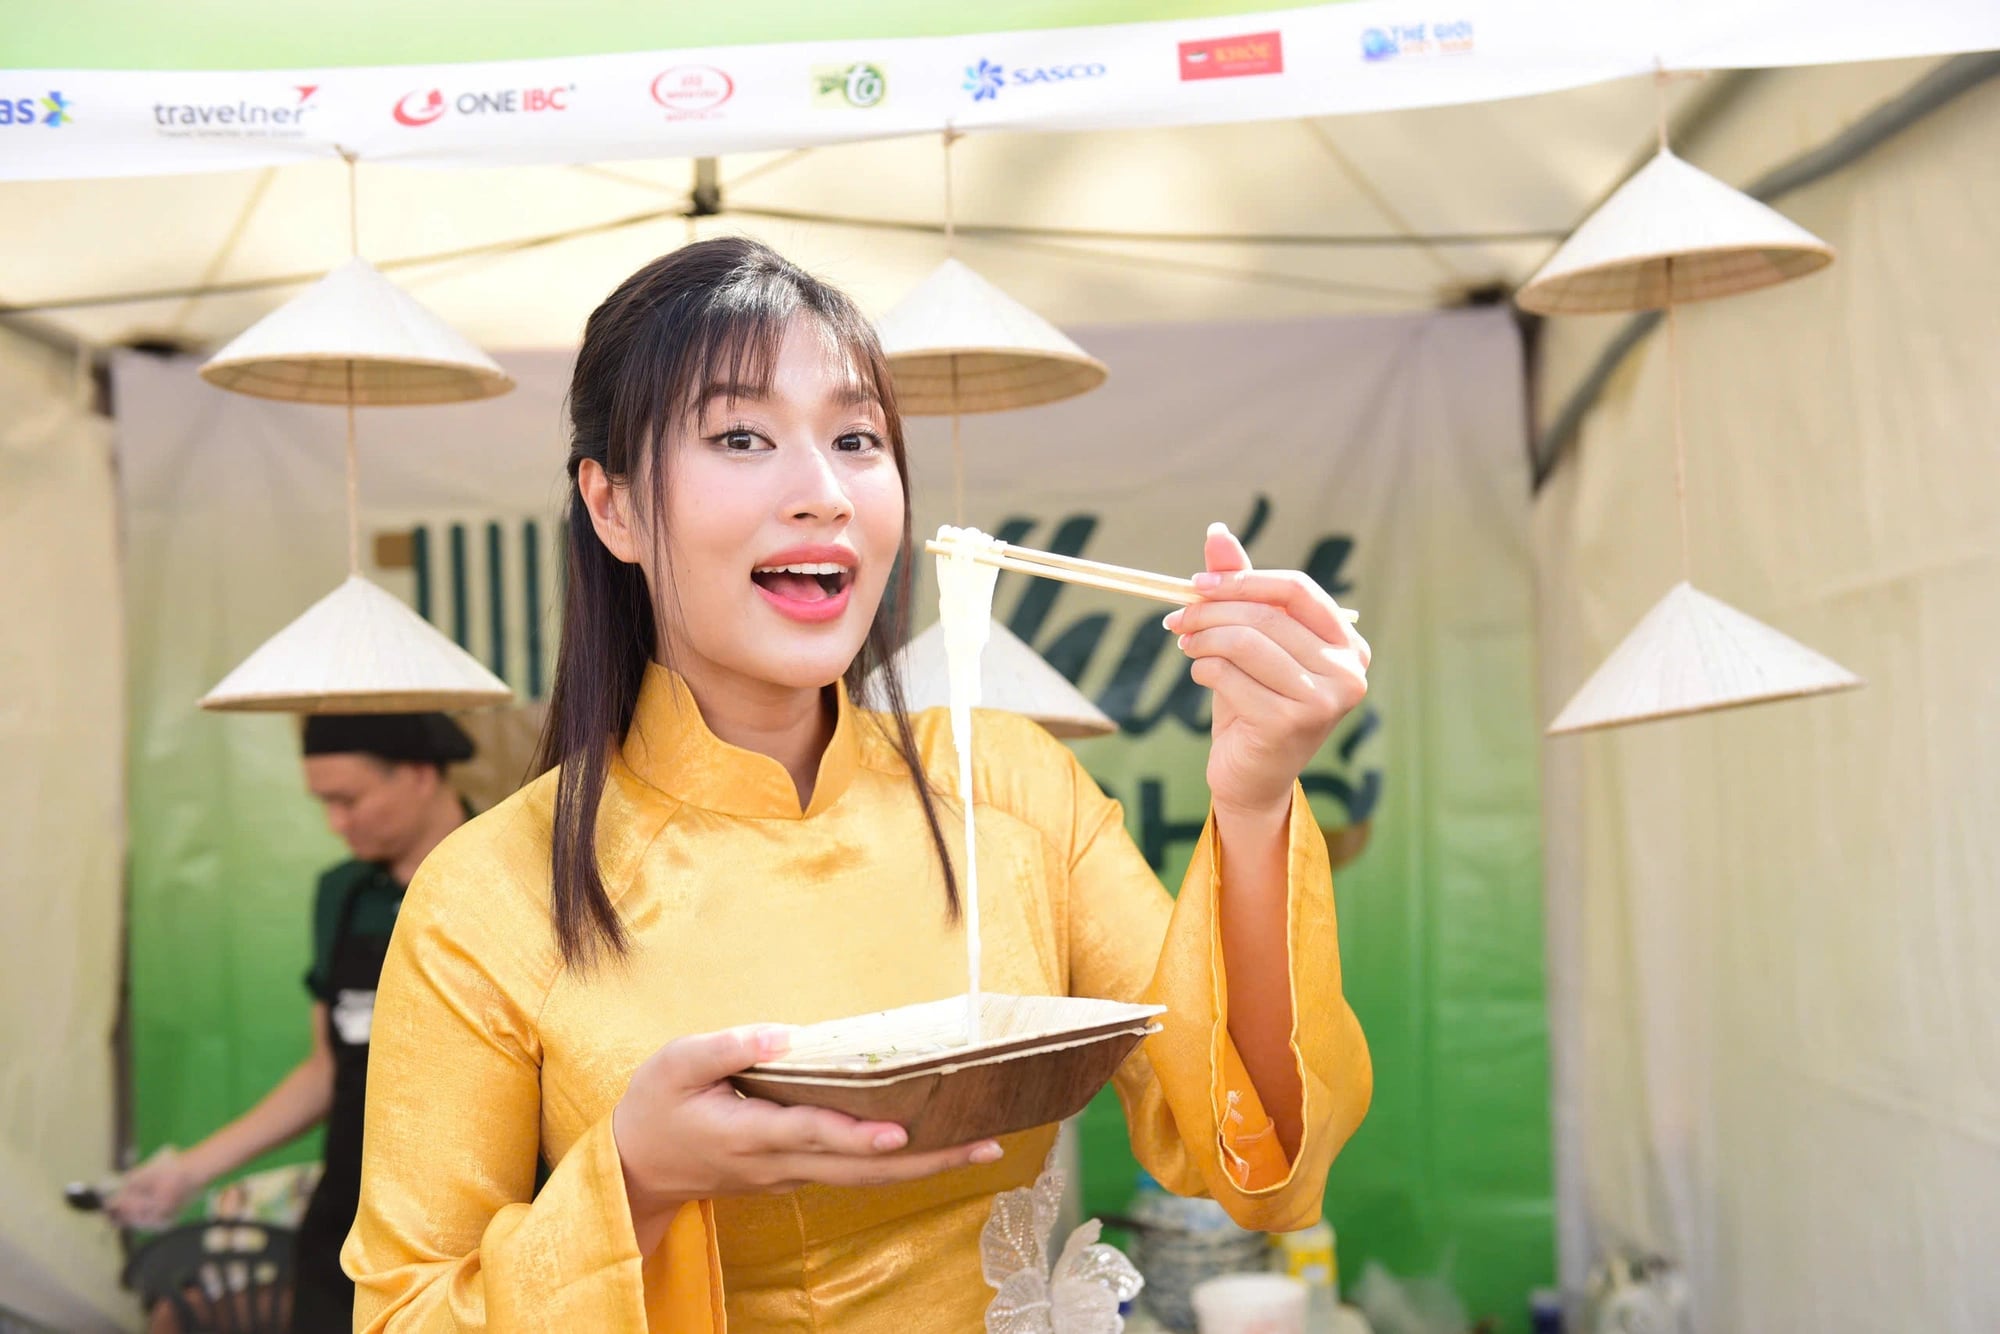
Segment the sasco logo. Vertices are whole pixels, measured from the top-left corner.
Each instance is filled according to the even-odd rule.
[[[1108,68],[1102,63],[1007,68],[989,60],[982,59],[975,65],[966,67],[962,89],[971,94],[974,102],[996,100],[1003,88],[1056,84],[1105,77]]]
[[[1274,31],[1212,40],[1180,42],[1178,48],[1181,81],[1188,81],[1283,73],[1284,68],[1281,32]]]
[[[703,65],[686,65],[669,68],[656,76],[649,87],[652,99],[666,110],[671,120],[708,118],[714,116],[719,108],[733,97],[734,89],[733,79],[722,69]]]
[[[417,90],[407,93],[394,104],[393,115],[397,123],[413,128],[433,125],[449,112],[462,116],[495,114],[506,115],[566,110],[577,85],[572,84],[497,91],[467,91],[450,98],[440,89]]]
[[[813,105],[824,107],[867,109],[881,105],[886,96],[886,76],[881,66],[864,62],[854,62],[846,65],[816,66],[812,69]]]
[[[320,85],[292,85],[295,98],[283,101],[257,102],[241,99],[235,103],[157,103],[152,106],[156,133],[167,138],[216,139],[274,139],[303,137],[305,117],[319,109],[313,99]]]
[[[1462,19],[1454,22],[1427,24],[1392,25],[1365,29],[1361,35],[1361,52],[1364,60],[1371,62],[1418,58],[1439,55],[1464,55],[1474,51],[1474,30],[1471,20]]]
[[[52,128],[74,123],[70,101],[59,91],[50,91],[40,97],[28,96],[13,98],[0,98],[0,127],[41,125]]]

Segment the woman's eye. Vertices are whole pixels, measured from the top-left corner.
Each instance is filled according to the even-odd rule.
[[[754,433],[747,430],[733,430],[724,433],[719,439],[725,450],[744,452],[755,450],[760,443]]]
[[[843,452],[868,452],[881,447],[881,439],[872,432],[852,432],[841,435],[835,442],[835,450]]]

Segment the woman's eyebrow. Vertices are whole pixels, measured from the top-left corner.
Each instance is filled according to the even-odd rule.
[[[761,402],[767,397],[767,387],[737,382],[710,382],[697,398],[698,408],[705,410],[718,399],[728,402],[743,401]]]
[[[830,407],[843,408],[869,407],[880,408],[881,398],[875,388],[864,378],[858,375],[842,376],[837,385],[828,388],[824,396],[825,403]]]
[[[703,412],[718,400],[729,402],[763,402],[769,399],[768,387],[734,382],[713,382],[706,386],[696,401]],[[880,406],[880,396],[866,385],[857,383],[829,391],[827,401],[832,405],[841,407]]]

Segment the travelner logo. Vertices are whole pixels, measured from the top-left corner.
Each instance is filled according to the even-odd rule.
[[[395,103],[392,114],[397,123],[414,128],[433,125],[449,112],[462,116],[494,114],[506,115],[568,110],[568,100],[575,92],[576,84],[495,91],[468,91],[449,98],[442,89],[415,90],[406,94]]]
[[[880,66],[864,62],[854,62],[846,65],[830,66],[817,66],[812,70],[813,88],[813,105],[867,109],[880,105],[886,98],[886,75]]]
[[[304,137],[304,119],[319,108],[313,99],[320,85],[293,85],[296,100],[268,103],[240,100],[235,103],[155,103],[152,108],[157,133],[168,138],[221,139],[276,139]]]
[[[700,119],[712,117],[719,108],[733,97],[734,87],[732,78],[720,68],[704,65],[686,65],[669,68],[656,76],[650,87],[652,99],[668,111],[669,119]]]
[[[963,89],[972,95],[974,102],[996,100],[1003,88],[1056,84],[1105,77],[1108,67],[1100,63],[1008,68],[983,58],[975,65],[966,67]]]
[[[0,127],[42,125],[52,128],[74,123],[70,103],[60,91],[50,91],[40,97],[0,98]]]

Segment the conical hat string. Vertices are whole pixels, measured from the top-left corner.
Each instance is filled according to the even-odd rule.
[[[953,463],[954,522],[959,527],[965,526],[965,461],[961,436],[959,362],[959,354],[953,353],[948,356],[951,390],[950,439]],[[948,125],[943,131],[944,167],[944,229],[946,257],[952,259],[955,246],[955,206],[951,149],[961,134]]]
[[[357,576],[360,572],[360,532],[355,380],[354,358],[345,361],[346,385],[345,408],[345,462],[349,573]],[[347,164],[350,235],[350,256],[357,259],[360,254],[358,239],[358,173],[354,153],[343,150],[342,155]]]
[[[1671,430],[1675,464],[1676,505],[1678,518],[1682,577],[1684,582],[1692,583],[1686,476],[1686,447],[1683,410],[1682,361],[1675,296],[1675,257],[1670,254],[1664,258],[1665,319],[1667,338]],[[1662,67],[1655,75],[1656,135],[1659,151],[1669,151],[1666,89],[1669,77]]]

